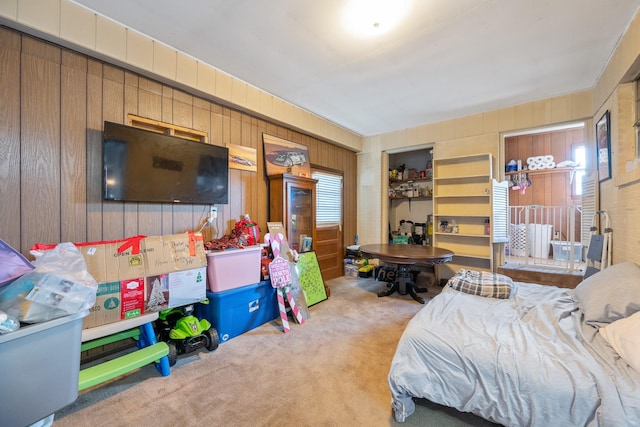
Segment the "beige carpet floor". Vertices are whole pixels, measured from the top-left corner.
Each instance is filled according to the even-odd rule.
[[[331,290],[331,298],[310,307],[310,318],[302,325],[291,322],[292,332],[284,334],[279,320],[274,320],[220,345],[216,351],[203,350],[180,356],[168,377],[161,377],[153,364],[112,381],[82,392],[74,403],[55,414],[54,427],[77,426],[347,426],[488,426],[492,424],[469,414],[465,414],[424,401],[418,401],[417,410],[404,424],[395,423],[390,405],[391,399],[387,383],[387,375],[396,346],[404,327],[413,315],[423,307],[409,296],[396,294],[379,298],[376,293],[385,287],[384,283],[369,279],[344,277],[326,282]],[[424,296],[429,297],[437,294],[441,289],[434,285]]]

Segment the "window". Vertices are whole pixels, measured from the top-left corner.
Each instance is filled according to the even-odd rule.
[[[311,176],[319,182],[316,185],[316,221],[317,225],[342,224],[342,176],[322,171],[314,171]]]
[[[572,192],[574,196],[582,196],[582,188],[583,180],[585,176],[586,172],[586,146],[582,144],[573,146],[573,161],[578,164],[573,173],[573,181]]]

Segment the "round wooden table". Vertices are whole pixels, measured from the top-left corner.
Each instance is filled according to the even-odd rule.
[[[454,254],[451,250],[430,246],[411,245],[401,244],[370,244],[359,247],[362,253],[378,259],[382,262],[396,265],[398,270],[398,279],[394,281],[386,291],[381,291],[378,296],[387,296],[392,294],[396,291],[403,295],[408,293],[417,301],[421,303],[425,302],[423,298],[419,297],[416,292],[425,290],[417,288],[416,284],[411,280],[410,267],[417,264],[432,266],[446,263],[451,261]]]

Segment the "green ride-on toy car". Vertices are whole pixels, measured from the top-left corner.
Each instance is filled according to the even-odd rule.
[[[208,320],[204,319],[199,319],[193,315],[194,305],[192,304],[182,307],[177,307],[161,311],[158,320],[156,320],[156,332],[158,340],[167,342],[169,349],[168,357],[170,367],[176,364],[178,354],[184,354],[192,352],[200,348],[205,347],[208,351],[213,351],[218,348],[219,340],[218,333]]]

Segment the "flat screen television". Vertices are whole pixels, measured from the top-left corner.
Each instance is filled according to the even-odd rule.
[[[103,142],[103,199],[108,200],[121,201],[202,204],[228,204],[228,148],[184,139],[111,122],[105,122]]]

